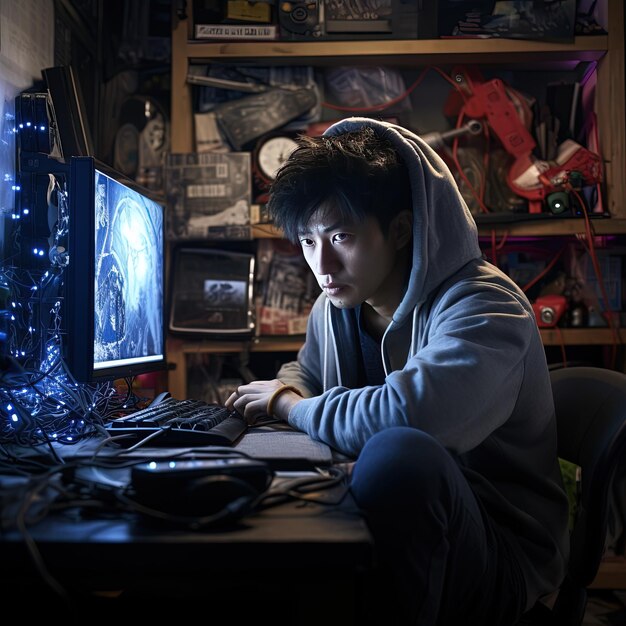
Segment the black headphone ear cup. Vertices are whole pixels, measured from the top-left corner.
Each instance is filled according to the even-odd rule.
[[[203,516],[214,515],[224,512],[231,519],[234,514],[242,515],[249,511],[254,500],[259,496],[259,492],[249,483],[236,477],[225,475],[213,475],[191,481],[185,486],[184,495],[180,500],[184,503],[184,514],[188,515]]]

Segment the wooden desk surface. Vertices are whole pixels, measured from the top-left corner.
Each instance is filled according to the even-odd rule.
[[[90,516],[73,511],[48,516],[28,530],[48,574],[65,590],[69,602],[49,590],[19,531],[13,528],[0,534],[3,567],[0,571],[0,596],[11,600],[13,606],[24,607],[30,617],[39,621],[62,613],[65,624],[109,625],[137,620],[154,625],[181,623],[180,619],[194,619],[205,613],[209,623],[247,624],[259,621],[277,626],[362,623],[362,583],[373,563],[373,548],[371,535],[349,496],[337,506],[290,501],[243,518],[230,529],[198,531],[156,526],[132,514]]]
[[[66,580],[79,580],[87,584],[125,583],[148,571],[155,575],[170,576],[173,569],[181,570],[181,575],[239,570],[311,568],[328,565],[347,570],[368,569],[373,559],[372,537],[345,484],[341,483],[305,495],[310,500],[288,499],[271,506],[264,506],[224,527],[214,526],[199,530],[192,530],[180,524],[166,523],[119,506],[72,507],[56,512],[51,511],[36,524],[27,524],[26,530],[51,572]],[[3,561],[12,566],[4,571],[28,573],[34,571],[24,538],[12,520],[10,507],[5,507],[1,536]],[[104,490],[97,488],[94,499],[106,498],[106,484],[124,486],[130,482],[130,467],[117,467],[117,462],[130,462],[125,458],[116,460],[116,468],[88,464],[77,471],[77,476],[93,490],[93,485],[105,485]],[[272,484],[273,489],[295,476],[306,475],[317,476],[312,472],[276,472]],[[51,502],[72,506],[73,499],[61,497],[53,489]],[[81,482],[74,476],[69,479],[68,491],[76,491]],[[17,514],[17,504],[13,503],[13,514]],[[39,499],[47,492],[40,490]],[[61,479],[56,475],[57,487]]]
[[[359,623],[360,582],[373,565],[374,554],[371,536],[348,491],[339,504],[325,504],[321,501],[336,502],[345,490],[345,485],[336,485],[330,489],[316,492],[317,502],[289,500],[246,516],[228,527],[193,530],[160,523],[136,513],[82,507],[51,513],[35,524],[26,525],[29,542],[10,520],[9,506],[4,508],[0,544],[3,566],[0,570],[0,597],[11,598],[16,605],[28,607],[29,616],[44,619],[57,610],[67,612],[66,601],[45,582],[48,575],[67,593],[77,617],[76,624],[112,624],[131,615],[144,623],[172,625],[182,617],[194,618],[192,603],[197,611],[203,611],[207,590],[224,600],[218,603],[228,623],[248,623],[262,617],[272,621],[273,626],[328,623],[329,612],[343,625]],[[130,469],[89,468],[102,478],[126,484]],[[224,607],[237,606],[238,621]],[[264,602],[267,595],[279,600],[278,605]],[[177,617],[175,622],[163,620],[166,613]],[[285,472],[277,472],[274,483],[281,480]],[[242,586],[247,600],[241,603]],[[0,481],[0,497],[6,493]],[[34,566],[37,559],[43,567]]]
[[[181,567],[188,573],[219,571],[226,569],[290,569],[332,565],[336,567],[349,569],[368,568],[372,559],[372,541],[367,527],[348,496],[340,506],[334,506],[290,501],[248,516],[226,528],[195,531],[159,525],[131,514],[105,516],[95,513],[93,518],[82,516],[76,511],[49,516],[27,530],[50,568],[69,576],[74,574],[104,580],[130,578],[148,569],[153,573],[171,574],[173,567]],[[13,529],[2,533],[2,550],[5,563],[11,562],[11,571],[32,569],[21,533]]]

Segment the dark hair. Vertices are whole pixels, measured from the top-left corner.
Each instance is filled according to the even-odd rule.
[[[377,135],[372,128],[366,127],[357,131],[348,132],[338,135],[317,137],[299,136],[297,147],[280,168],[271,186],[267,208],[271,218],[289,240],[297,241],[299,232],[305,229],[312,215],[323,205],[336,209],[344,220],[351,221],[361,221],[371,214],[377,218],[383,234],[387,235],[389,225],[394,216],[402,210],[412,210],[410,183],[406,166],[390,141]]]

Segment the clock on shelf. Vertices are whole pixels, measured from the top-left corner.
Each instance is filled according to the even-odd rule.
[[[296,139],[296,134],[282,133],[266,134],[258,140],[252,156],[252,165],[254,180],[254,199],[256,203],[262,204],[266,202],[269,186],[274,179],[277,171],[297,146]]]

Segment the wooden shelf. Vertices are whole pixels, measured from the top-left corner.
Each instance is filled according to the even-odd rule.
[[[296,336],[276,336],[254,337],[243,340],[225,340],[201,339],[192,341],[168,338],[168,354],[176,352],[185,354],[202,353],[236,353],[248,351],[255,352],[296,351],[301,347],[304,339],[300,334]]]
[[[523,220],[512,222],[502,222],[490,224],[478,224],[479,236],[490,236],[494,231],[497,235],[522,236],[569,236],[579,234],[585,234],[585,223],[583,218],[576,218],[566,219],[556,217],[552,219],[530,220]],[[613,235],[626,234],[626,219],[610,218],[591,218],[592,231],[596,235]],[[269,238],[282,238],[282,232],[271,224],[256,224],[251,226],[251,235],[254,239]]]
[[[514,222],[504,222],[489,224],[482,223],[478,225],[479,235],[490,235],[494,230],[497,235],[522,236],[563,236],[581,234],[586,232],[584,218],[560,218],[556,217],[552,219],[530,220],[522,220]],[[612,218],[591,218],[591,225],[593,233],[597,235],[609,235],[626,234],[626,219]]]
[[[257,352],[296,351],[302,346],[305,337],[299,336],[277,336],[275,337],[257,337],[244,341],[217,341],[208,339],[204,340],[183,342],[179,340],[168,339],[168,354],[177,353],[191,354],[196,353],[209,353],[222,354],[244,352]],[[610,328],[541,328],[540,332],[544,345],[605,345],[610,345],[612,341],[612,334]],[[618,329],[617,332],[620,344],[626,344],[626,329]]]
[[[449,38],[422,40],[356,41],[303,41],[299,42],[281,41],[229,41],[209,42],[187,39],[183,53],[192,63],[200,63],[213,58],[219,58],[220,62],[231,61],[244,61],[253,62],[280,60],[280,64],[303,63],[319,65],[336,64],[338,59],[343,63],[370,63],[375,56],[379,63],[425,65],[457,63],[462,59],[462,63],[501,64],[525,64],[538,63],[542,66],[559,67],[566,63],[598,61],[608,50],[608,36],[576,37],[573,44],[509,39],[477,39]]]
[[[248,340],[219,341],[208,339],[194,341],[168,337],[168,361],[174,367],[169,373],[169,389],[174,397],[183,397],[186,393],[186,371],[187,367],[186,360],[187,355],[198,354],[234,354],[250,352],[297,352],[304,342],[304,336],[279,336],[254,337]],[[614,342],[611,330],[607,328],[541,328],[540,332],[544,346],[579,345],[610,345]],[[618,329],[618,339],[620,344],[626,343],[626,329]]]
[[[276,227],[271,224],[256,224],[251,226],[251,234],[254,239],[273,238],[282,238],[283,236],[282,231]]]
[[[611,345],[613,342],[613,334],[609,328],[541,328],[540,332],[544,346],[577,345]],[[626,329],[617,329],[618,342],[620,345],[626,343]]]

